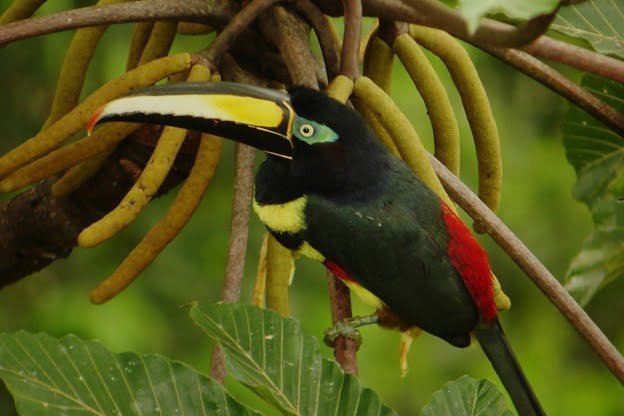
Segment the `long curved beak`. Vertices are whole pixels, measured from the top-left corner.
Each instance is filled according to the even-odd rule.
[[[244,143],[272,154],[286,158],[292,158],[292,128],[296,114],[290,104],[290,98],[287,92],[241,84],[224,82],[180,83],[150,87],[110,102],[99,108],[92,116],[86,127],[89,133],[97,124],[112,121],[124,121],[166,125],[213,134]]]

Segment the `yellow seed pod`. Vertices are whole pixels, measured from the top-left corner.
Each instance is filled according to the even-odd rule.
[[[150,21],[151,22],[140,22],[136,24],[131,38],[126,67],[126,72],[137,67],[149,39],[155,23]]]
[[[175,127],[167,126],[163,131],[146,166],[137,181],[115,209],[81,232],[78,237],[78,244],[83,247],[91,247],[97,245],[113,236],[133,222],[147,204],[156,193],[165,179],[186,136],[187,130]],[[192,69],[188,81],[200,81],[209,79],[210,73],[203,65],[195,65]]]
[[[150,231],[125,259],[115,272],[90,293],[90,298],[93,303],[98,304],[105,302],[115,296],[136,279],[136,278],[175,237],[189,220],[202,198],[215,172],[220,156],[223,143],[220,138],[206,134],[202,134],[196,160],[187,180],[185,181],[178,194],[165,215]]]
[[[280,244],[273,236],[269,235],[267,244],[266,265],[266,306],[269,308],[278,312],[283,316],[289,316],[288,293],[288,288],[294,273],[294,260],[291,251]]]
[[[269,233],[267,231],[263,238],[260,250],[255,281],[253,290],[251,303],[256,306],[264,308],[265,306],[266,277],[267,267],[267,253]]]
[[[111,123],[99,129],[91,136],[83,138],[69,145],[50,153],[15,171],[0,181],[0,192],[10,192],[52,176],[76,165],[81,162],[106,151],[137,129],[141,125],[136,123]]]
[[[150,85],[168,76],[189,68],[191,64],[191,55],[187,53],[182,53],[150,62],[124,74],[117,78],[108,82],[94,92],[70,112],[48,128],[6,154],[0,158],[0,178],[38,157],[56,148],[71,137],[75,133],[84,127],[88,119],[99,106],[128,92],[133,89]]]
[[[95,26],[79,29],[76,31],[68,48],[63,62],[57,82],[56,90],[51,107],[50,114],[42,129],[43,131],[72,109],[78,104],[89,64],[97,46],[108,26]],[[97,2],[97,6],[101,6],[109,4],[121,3],[128,0],[101,0]]]
[[[351,101],[354,107],[366,121],[375,133],[384,146],[396,157],[401,158],[400,154],[393,141],[392,138],[372,112],[361,100],[354,96],[351,96]]]
[[[363,70],[363,75],[369,78],[378,85],[381,89],[390,95],[394,57],[394,53],[388,44],[376,36],[372,36],[369,41],[365,50]]]
[[[496,212],[499,205],[502,186],[502,167],[499,134],[484,87],[476,70],[466,51],[454,38],[444,31],[410,24],[410,35],[421,45],[435,54],[443,61],[450,73],[461,97],[468,121],[472,132],[476,150],[479,173],[479,197],[492,211]],[[481,227],[476,227],[477,231],[482,231]]]
[[[407,375],[408,369],[408,364],[407,360],[408,354],[410,350],[414,339],[421,334],[422,330],[416,327],[413,327],[401,332],[399,360],[401,373],[401,378],[403,378]]]
[[[139,61],[139,65],[145,64],[153,60],[166,56],[171,48],[176,32],[177,23],[175,22],[165,21],[167,22],[159,22],[155,23],[151,32],[147,43],[144,48]]]
[[[355,81],[354,95],[364,103],[379,121],[392,138],[402,158],[405,162],[425,184],[431,188],[450,207],[455,208],[436,175],[430,163],[425,149],[412,125],[388,95],[372,81],[366,77],[360,77]]]
[[[348,101],[353,91],[354,84],[351,79],[343,75],[338,75],[328,86],[326,90],[327,95],[339,101],[344,104]]]
[[[185,35],[202,35],[211,33],[216,30],[211,26],[206,24],[190,22],[179,22],[177,26],[177,33]]]
[[[46,0],[14,0],[11,4],[0,17],[0,25],[7,24],[16,21],[28,18],[32,16]]]
[[[82,162],[68,170],[61,178],[52,185],[51,192],[55,198],[61,198],[71,193],[91,178],[96,173],[100,170],[110,155],[114,152],[114,147],[108,151],[93,158]]]
[[[435,70],[419,46],[409,34],[405,33],[398,36],[394,41],[393,48],[409,75],[424,101],[432,125],[435,147],[435,157],[439,160],[455,175],[459,177],[460,167],[460,141],[459,130],[456,117],[445,89]]]

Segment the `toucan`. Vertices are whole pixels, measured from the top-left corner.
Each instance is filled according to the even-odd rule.
[[[494,278],[485,252],[459,217],[399,159],[387,151],[360,115],[350,107],[316,90],[296,86],[284,91],[234,83],[180,83],[151,87],[113,101],[100,108],[89,121],[88,130],[99,122],[126,121],[170,125],[217,135],[250,145],[268,153],[256,176],[254,206],[255,212],[275,238],[285,247],[322,263],[368,303],[375,307],[380,325],[402,329],[417,327],[458,347],[467,347],[476,338],[508,391],[520,416],[543,415],[543,410],[508,343],[498,319],[494,293]]]

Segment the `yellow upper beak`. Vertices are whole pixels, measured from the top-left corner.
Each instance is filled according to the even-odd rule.
[[[213,134],[244,143],[273,154],[288,158],[292,157],[292,126],[296,115],[289,102],[289,96],[286,92],[241,84],[224,82],[212,83],[188,83],[170,84],[148,88],[133,94],[110,102],[96,111],[89,121],[87,128],[89,132],[99,123],[110,121],[127,121],[169,125]]]

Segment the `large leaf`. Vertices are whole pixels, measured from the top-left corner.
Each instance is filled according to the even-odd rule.
[[[571,106],[562,126],[563,139],[568,159],[577,172],[577,183],[574,191],[575,197],[587,205],[592,212],[595,229],[584,243],[581,251],[573,260],[568,271],[566,287],[581,304],[586,304],[598,290],[615,279],[624,275],[624,203],[620,200],[624,195],[624,138],[620,136],[583,111]],[[583,80],[582,85],[619,111],[624,113],[624,85],[594,76],[586,75]]]
[[[277,406],[284,414],[301,416],[350,415],[396,415],[394,411],[383,405],[377,395],[369,389],[362,388],[356,378],[345,374],[334,362],[321,357],[316,339],[302,334],[301,328],[295,320],[282,317],[273,311],[265,310],[250,305],[220,304],[200,307],[196,304],[191,307],[190,316],[204,331],[221,345],[225,353],[227,368],[231,375],[248,386],[259,395]]]
[[[604,54],[609,54],[624,58],[624,2],[620,0],[591,0],[576,5],[572,5],[562,8],[551,28],[565,34],[588,41],[595,51]]]
[[[468,22],[469,31],[473,31],[478,27],[481,17],[488,13],[503,13],[513,19],[519,19],[526,20],[542,14],[551,12],[558,4],[558,0],[462,0],[460,10]]]
[[[140,355],[132,353],[114,354],[97,342],[86,342],[72,335],[57,339],[45,334],[33,334],[22,331],[13,334],[0,334],[0,376],[15,399],[18,412],[23,416],[126,415],[193,415],[252,415],[257,414],[244,408],[227,395],[219,384],[198,373],[186,365],[157,355]]]
[[[512,416],[513,414],[507,407],[503,396],[497,389],[495,385],[486,380],[477,380],[467,376],[463,376],[455,381],[447,383],[442,389],[434,393],[432,400],[423,408],[422,416]]]

